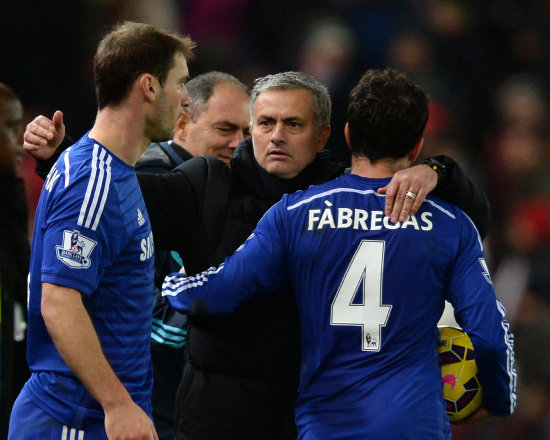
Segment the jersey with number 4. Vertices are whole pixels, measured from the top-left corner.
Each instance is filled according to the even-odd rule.
[[[512,341],[504,315],[504,309],[495,296],[485,262],[480,238],[470,219],[459,209],[434,197],[427,198],[419,211],[404,222],[394,224],[384,214],[385,198],[375,190],[386,185],[390,179],[371,179],[348,175],[285,197],[266,214],[245,244],[219,267],[193,277],[174,274],[165,280],[164,293],[175,308],[206,313],[227,313],[254,295],[265,295],[287,282],[292,284],[300,316],[302,336],[301,380],[296,408],[296,419],[301,439],[356,439],[360,438],[429,440],[450,438],[449,424],[443,401],[443,389],[436,351],[438,339],[437,325],[446,299],[454,305],[457,320],[470,335],[474,345],[484,391],[484,405],[493,414],[508,415],[515,405],[515,377]]]
[[[43,281],[75,289],[82,293],[83,303],[88,312],[98,336],[105,356],[135,402],[147,412],[151,412],[152,373],[150,355],[150,344],[153,282],[153,240],[148,216],[134,169],[97,142],[86,135],[61,156],[48,175],[41,194],[36,216],[30,268],[29,301],[28,360],[32,374],[26,388],[37,405],[60,422],[77,429],[84,429],[103,423],[104,414],[102,408],[75,376],[58,352],[48,332],[41,314],[41,289]]]

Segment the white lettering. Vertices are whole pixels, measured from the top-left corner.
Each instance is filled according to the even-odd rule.
[[[50,192],[55,182],[60,176],[60,174],[56,168],[54,167],[48,174],[45,185],[45,189]]]
[[[433,224],[431,220],[429,219],[432,217],[432,213],[430,212],[424,212],[421,214],[421,218],[425,225],[421,227],[422,230],[427,231],[432,230],[433,228]]]
[[[371,214],[371,230],[381,230],[382,228],[382,219],[384,215],[382,211],[372,211]]]
[[[343,229],[352,228],[355,230],[371,230],[375,231],[384,229],[391,230],[412,228],[418,231],[429,231],[433,229],[433,213],[428,211],[420,213],[420,219],[415,216],[408,216],[406,221],[402,222],[393,223],[389,216],[385,216],[383,211],[368,211],[361,209],[354,209],[343,207],[338,209],[336,214],[330,208],[320,209],[310,209],[308,212],[308,225],[307,230],[311,231],[316,229],[320,230],[326,227],[333,229]],[[143,250],[146,255],[148,248],[144,247]]]
[[[407,220],[403,223],[402,228],[402,229],[406,229],[408,226],[412,226],[415,228],[413,229],[419,230],[419,226],[415,216],[414,215],[412,216],[408,216]]]
[[[326,225],[328,225],[332,228],[335,228],[335,225],[333,216],[331,210],[327,208],[327,209],[324,210],[320,220],[317,228],[320,230],[321,229]]]
[[[313,230],[314,226],[314,223],[319,220],[318,214],[321,212],[319,209],[313,209],[308,211],[309,213],[308,230]]]
[[[355,212],[353,229],[357,230],[361,224],[361,230],[368,230],[368,228],[366,224],[366,221],[368,217],[368,212],[364,210],[360,209],[354,209],[354,214]]]
[[[398,229],[401,225],[401,224],[399,221],[395,223],[391,222],[390,218],[389,216],[385,216],[383,220],[383,224],[386,229],[390,229],[390,230],[394,229]]]
[[[147,238],[143,238],[141,241],[141,248],[142,252],[140,255],[140,260],[143,261],[152,257],[154,253],[154,244],[152,231]]]
[[[348,228],[352,225],[353,221],[352,218],[353,212],[351,209],[347,208],[339,208],[338,211],[338,228]]]

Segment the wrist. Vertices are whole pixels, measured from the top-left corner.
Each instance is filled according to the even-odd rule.
[[[437,186],[444,185],[447,181],[449,176],[447,166],[441,161],[434,157],[430,157],[425,160],[424,163],[435,171],[437,175],[438,180],[437,182]]]
[[[98,399],[98,401],[105,412],[116,410],[118,408],[133,404],[133,400],[124,387],[122,387],[123,389],[109,395],[106,395],[104,398]]]

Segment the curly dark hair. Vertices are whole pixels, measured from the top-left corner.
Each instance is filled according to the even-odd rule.
[[[352,156],[365,156],[373,163],[383,158],[400,158],[406,156],[413,148],[422,135],[428,119],[428,97],[422,88],[415,84],[404,74],[394,69],[376,70],[372,69],[367,71],[350,93],[348,112],[348,119]]]

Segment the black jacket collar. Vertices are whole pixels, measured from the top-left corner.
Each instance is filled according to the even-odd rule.
[[[257,162],[254,156],[252,142],[251,138],[247,138],[240,143],[231,159],[231,167],[232,173],[237,181],[258,197],[267,199],[274,202],[280,200],[283,194],[290,193],[305,189],[312,185],[322,183],[339,176],[343,174],[345,168],[343,164],[331,160],[329,151],[324,150],[317,155],[313,163],[307,166],[297,177],[290,179],[283,179],[273,175],[264,170]]]

